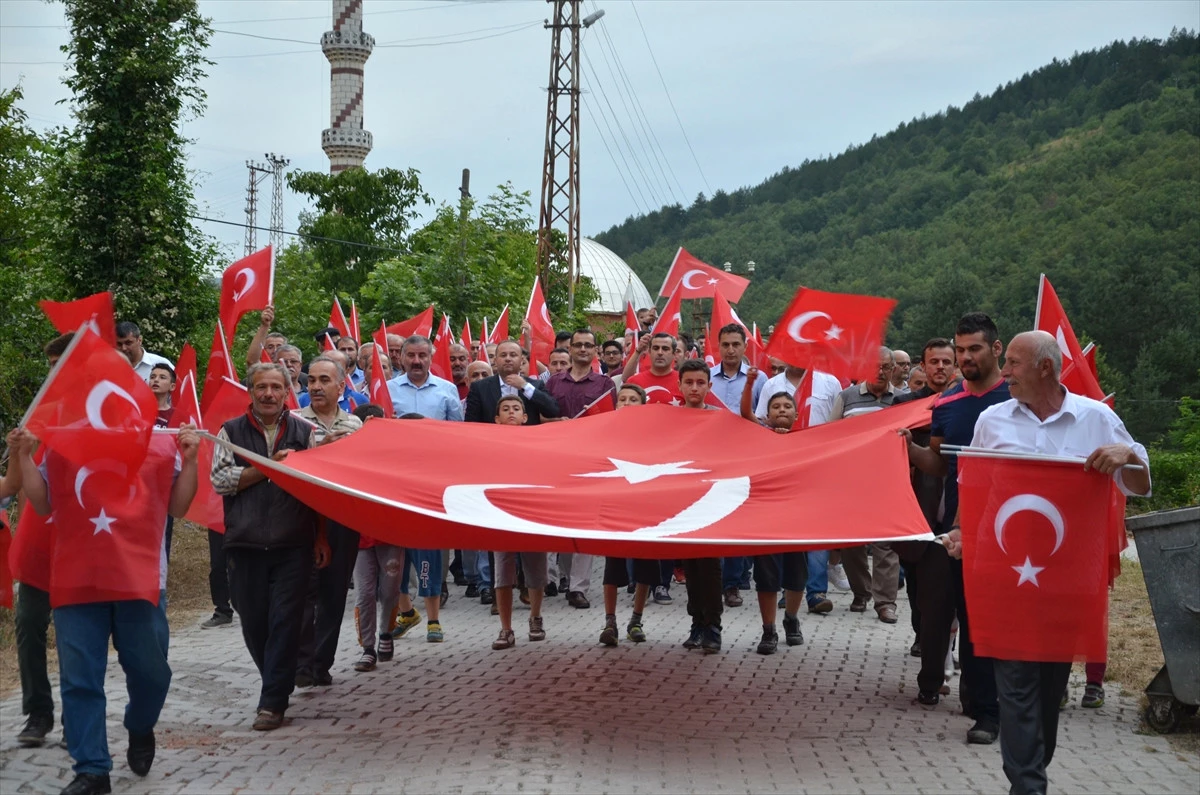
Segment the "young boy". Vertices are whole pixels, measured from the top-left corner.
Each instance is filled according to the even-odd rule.
[[[519,554],[530,601],[530,612],[528,637],[530,641],[542,641],[546,637],[541,614],[541,608],[547,581],[548,554],[544,552],[496,552],[494,571],[495,584],[494,601],[501,624],[500,636],[491,644],[494,651],[512,648],[515,644],[515,634],[512,628],[513,587],[516,583],[516,563]],[[501,397],[498,403],[495,421],[499,425],[520,426],[525,424],[527,417],[522,399],[518,394]]]
[[[605,610],[605,624],[598,641],[605,646],[614,647],[618,645],[619,634],[615,615],[618,589],[630,584],[629,559],[621,557],[606,557],[603,578],[603,594]],[[632,579],[635,584],[633,613],[627,627],[627,638],[636,643],[644,642],[647,638],[642,626],[642,615],[650,590],[659,584],[661,578],[659,562],[655,560],[632,559]],[[643,405],[646,401],[646,393],[641,387],[626,383],[618,390],[617,401],[618,410],[633,405]]]

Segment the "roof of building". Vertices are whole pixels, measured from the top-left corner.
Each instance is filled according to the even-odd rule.
[[[654,301],[644,284],[628,265],[617,255],[594,240],[585,237],[581,239],[579,268],[580,275],[589,277],[599,294],[598,299],[585,310],[590,313],[624,314],[627,302],[632,303],[635,309],[654,305]]]

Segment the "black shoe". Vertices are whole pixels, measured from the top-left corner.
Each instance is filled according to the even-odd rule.
[[[918,658],[921,657],[921,644],[919,639],[914,641],[914,642],[910,648],[910,656]]]
[[[544,595],[547,597],[553,597],[557,596],[559,592],[556,583],[550,582],[545,586],[544,591]]]
[[[785,634],[785,639],[788,646],[794,646],[804,644],[804,639],[798,617],[789,617],[785,614],[783,621],[783,626]]]
[[[559,578],[558,587],[558,592],[561,594],[568,594],[568,578],[564,576]]]
[[[27,720],[25,725],[17,737],[18,744],[23,747],[40,747],[44,744],[46,736],[53,727],[54,722],[52,715],[42,714],[31,714]]]
[[[935,706],[939,704],[940,700],[940,694],[936,691],[926,691],[922,690],[918,692],[917,702],[922,705],[931,706]]]
[[[477,584],[472,583],[467,585],[464,595],[467,598],[478,598],[480,595],[480,590]]]
[[[998,727],[993,724],[982,721],[978,721],[967,731],[967,742],[970,744],[993,744],[998,737],[999,733]]]
[[[777,632],[774,627],[764,628],[762,637],[756,649],[757,653],[761,655],[768,655],[776,653],[778,646],[778,637]]]
[[[155,734],[151,731],[144,735],[136,736],[130,733],[129,738],[129,745],[127,753],[127,760],[130,768],[136,775],[144,777],[150,771],[155,755]]]
[[[721,651],[721,630],[717,627],[710,626],[706,628],[702,634],[701,641],[701,649],[706,654],[713,654]]]
[[[297,689],[303,689],[312,687],[315,683],[314,677],[310,674],[306,672],[298,672],[295,677],[294,684]]]
[[[626,594],[634,594],[636,589],[635,583],[631,582],[626,586]]]
[[[703,631],[701,627],[693,625],[690,630],[689,636],[682,645],[687,649],[692,650],[700,647],[702,638]]]
[[[483,585],[479,590],[479,595],[480,603],[486,605],[493,604],[494,600],[493,590],[489,587]]]
[[[333,684],[333,680],[329,672],[319,672],[313,675],[314,685],[317,686],[330,686]]]
[[[232,615],[220,612],[214,612],[214,614],[200,625],[202,629],[207,629],[230,625],[232,622]]]
[[[741,597],[737,588],[727,588],[724,592],[724,604],[728,607],[735,607],[742,606],[744,602],[743,598]]]
[[[109,774],[91,774],[79,773],[68,786],[61,791],[61,795],[106,795],[111,792]]]
[[[569,605],[578,609],[585,609],[590,608],[590,602],[582,592],[575,591],[567,593],[567,601]]]

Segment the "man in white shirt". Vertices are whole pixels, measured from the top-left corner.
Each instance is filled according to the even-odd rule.
[[[809,427],[829,422],[834,400],[841,391],[840,382],[832,375],[814,370],[811,375],[813,380]],[[784,371],[768,379],[761,390],[754,414],[761,420],[766,421],[768,405],[771,397],[780,392],[785,392],[794,397],[797,388],[806,371],[804,369],[788,365]],[[803,412],[804,407],[797,407],[798,412]]]
[[[1128,496],[1148,496],[1152,486],[1145,447],[1133,440],[1116,414],[1102,402],[1071,394],[1060,383],[1062,356],[1054,337],[1042,330],[1018,334],[1009,345],[1002,373],[1007,382],[1012,399],[987,408],[976,422],[972,446],[992,449],[1086,458],[1085,467],[1113,477],[1118,488]],[[1047,786],[1046,768],[1055,752],[1059,702],[1066,691],[1071,663],[996,660],[994,664],[1000,710],[1000,735],[1003,766],[1014,793],[1045,793]],[[961,557],[961,533],[956,522],[949,535],[948,553]]]
[[[134,370],[142,379],[148,383],[151,370],[157,364],[171,364],[170,360],[157,354],[145,351],[142,345],[142,340],[139,327],[133,321],[123,321],[116,324],[117,349],[129,359]]]

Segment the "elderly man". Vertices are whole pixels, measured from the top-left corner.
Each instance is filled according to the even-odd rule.
[[[351,385],[348,376],[343,380],[343,388],[341,396],[337,400],[337,404],[342,410],[349,412],[359,405],[366,405],[371,401],[368,394],[354,390]],[[343,373],[350,373],[350,355],[339,350],[325,352],[322,356],[330,361],[343,368]],[[298,405],[302,408],[309,406],[311,398],[307,391],[298,397]]]
[[[115,331],[118,350],[128,358],[134,370],[143,380],[148,382],[153,365],[162,363],[170,364],[169,360],[157,354],[145,351],[142,345],[142,338],[138,325],[130,321],[123,321],[116,324]]]
[[[895,624],[897,619],[895,602],[899,584],[899,560],[896,552],[887,546],[877,544],[872,546],[873,565],[869,570],[867,560],[867,546],[841,549],[843,563],[854,594],[850,610],[864,613],[873,595],[878,619],[884,623]],[[835,397],[830,419],[835,421],[881,410],[895,404],[896,394],[891,378],[895,365],[892,352],[887,346],[879,349],[879,364],[874,378],[843,390]]]
[[[469,350],[461,344],[452,343],[449,348],[449,357],[451,369],[451,379],[457,388],[460,401],[466,399],[470,385],[467,380],[467,371],[470,360]]]
[[[289,377],[289,388],[297,398],[307,391],[307,375],[302,372],[302,354],[299,348],[290,344],[284,344],[277,348],[274,361],[284,367]]]
[[[328,565],[330,550],[313,511],[277,486],[224,443],[215,447],[211,479],[215,491],[224,497],[226,532],[223,546],[227,561],[232,602],[240,617],[244,640],[263,680],[253,729],[264,732],[281,727],[295,683],[306,589],[315,556],[318,567]],[[289,383],[287,370],[280,364],[257,363],[248,369],[251,403],[248,413],[225,422],[218,434],[219,441],[283,462],[290,452],[315,446],[314,425],[290,414],[284,407]]]
[[[1113,478],[1118,488],[1128,496],[1148,496],[1151,488],[1147,451],[1133,439],[1115,413],[1105,403],[1069,393],[1061,383],[1062,356],[1054,337],[1043,331],[1031,331],[1016,335],[1009,344],[1002,372],[1012,399],[984,409],[975,425],[971,446],[1007,451],[1085,458],[1084,470],[1095,470]],[[1047,788],[1046,768],[1052,759],[1056,745],[1059,705],[1066,691],[1071,662],[1027,662],[996,659],[994,665],[999,704],[1001,753],[1012,794],[1045,793]],[[961,532],[957,526],[949,532],[949,553],[961,557]],[[1021,632],[1018,621],[1012,632]]]
[[[357,556],[359,534],[342,524],[323,518],[330,551],[329,565],[322,568],[312,567],[303,618],[296,686],[332,685],[331,669],[335,658],[347,594]],[[316,357],[309,365],[309,403],[298,415],[314,425],[314,436],[317,446],[332,443],[362,428],[362,421],[338,405],[346,385],[346,374],[338,356],[332,352]]]
[[[904,350],[896,349],[892,351],[894,366],[891,377],[891,382],[897,394],[906,394],[909,390],[907,384],[910,374],[912,365],[910,356]]]

